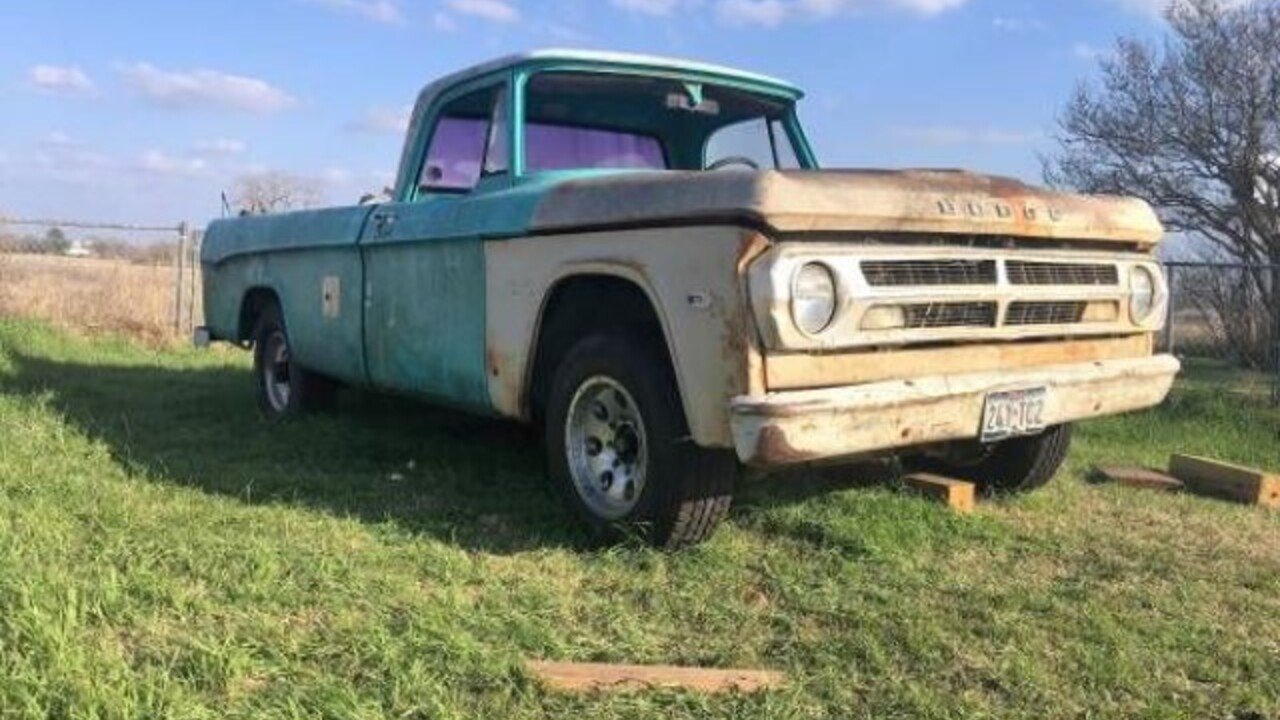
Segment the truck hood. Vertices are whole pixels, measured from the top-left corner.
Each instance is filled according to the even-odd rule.
[[[949,170],[728,171],[712,172],[653,172],[613,174],[565,181],[552,187],[538,204],[531,224],[534,230],[549,231],[633,223],[746,220],[780,234],[814,232],[911,233],[1007,236],[1049,240],[1112,242],[1149,248],[1159,242],[1164,230],[1148,204],[1132,198],[1067,194],[1033,187],[1014,179]]]

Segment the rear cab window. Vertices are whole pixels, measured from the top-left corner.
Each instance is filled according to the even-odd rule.
[[[524,89],[524,173],[594,169],[703,170],[724,167],[784,169],[802,166],[785,125],[793,106],[786,100],[733,88],[644,75],[632,75],[615,72],[545,71],[532,76]]]

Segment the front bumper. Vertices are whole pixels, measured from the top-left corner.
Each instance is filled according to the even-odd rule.
[[[1021,371],[930,376],[847,387],[737,397],[731,402],[730,413],[734,443],[740,461],[752,466],[773,467],[874,453],[898,448],[979,437],[984,402],[988,393],[1044,386],[1048,391],[1044,417],[1049,426],[1146,408],[1159,404],[1167,395],[1181,364],[1172,356],[1158,356],[1040,367]]]

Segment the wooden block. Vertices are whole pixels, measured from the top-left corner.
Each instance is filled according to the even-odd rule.
[[[1183,482],[1174,477],[1164,473],[1144,468],[1117,466],[1096,466],[1095,471],[1098,476],[1107,481],[1130,487],[1175,492],[1183,489]]]
[[[527,661],[527,670],[550,689],[565,692],[593,692],[641,690],[655,688],[674,688],[706,693],[722,693],[732,691],[749,693],[785,685],[785,675],[779,672],[756,670],[723,670],[699,668],[534,661]]]
[[[1280,507],[1280,475],[1194,456],[1174,455],[1170,461],[1170,473],[1184,482],[1187,489],[1195,493],[1243,503],[1273,507]]]
[[[929,498],[945,504],[957,513],[966,514],[971,513],[975,507],[975,487],[973,483],[926,473],[916,473],[902,477],[906,486]]]

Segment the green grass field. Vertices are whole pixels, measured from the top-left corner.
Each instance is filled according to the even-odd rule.
[[[336,414],[282,427],[268,427],[255,416],[246,356],[234,351],[149,350],[122,340],[79,338],[32,323],[0,320],[0,718],[471,718],[1020,717],[1273,718],[1280,712],[1280,513],[1087,483],[1084,471],[1096,460],[1161,464],[1173,450],[1280,468],[1280,412],[1267,408],[1255,386],[1200,368],[1163,409],[1084,425],[1068,468],[1049,489],[959,518],[877,482],[874,467],[747,482],[727,526],[706,546],[673,556],[637,547],[591,550],[544,488],[538,444],[518,428],[425,409],[405,401],[351,394]],[[776,668],[791,675],[788,689],[752,696],[703,697],[673,692],[570,698],[543,692],[520,668],[525,658]]]

